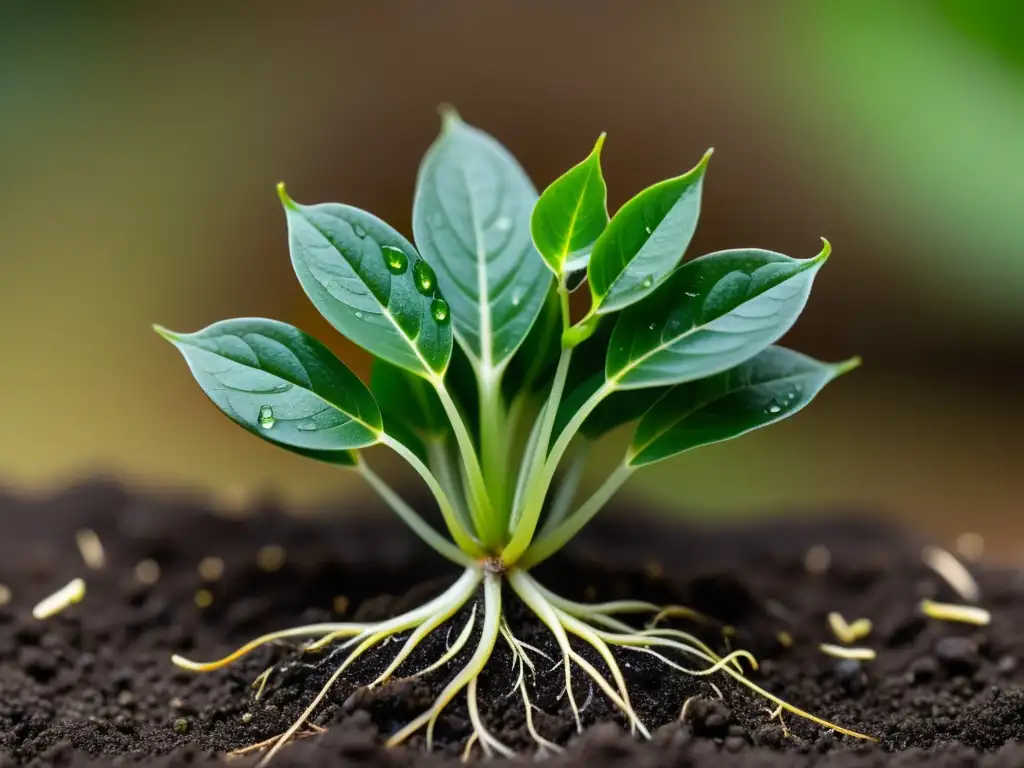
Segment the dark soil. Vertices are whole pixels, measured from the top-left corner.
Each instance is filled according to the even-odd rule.
[[[628,736],[613,708],[579,676],[576,691],[589,728],[578,737],[563,696],[561,672],[542,663],[534,691],[539,729],[570,748],[548,765],[729,766],[1024,766],[1024,617],[1024,581],[1016,571],[979,568],[976,574],[994,621],[985,629],[930,621],[914,615],[921,596],[955,597],[920,561],[920,542],[905,533],[853,516],[822,522],[770,522],[709,529],[609,517],[593,526],[569,552],[538,570],[537,578],[566,597],[592,601],[629,597],[696,607],[738,630],[731,644],[749,649],[763,662],[756,680],[797,706],[879,738],[877,746],[854,740],[787,716],[788,737],[756,696],[722,677],[694,679],[668,670],[644,654],[620,653],[638,712],[655,733],[650,743]],[[387,517],[291,519],[269,503],[242,521],[214,516],[202,505],[133,496],[111,483],[90,483],[41,501],[0,495],[0,583],[10,588],[10,603],[0,607],[0,765],[60,766],[138,762],[151,765],[219,764],[226,752],[278,735],[304,709],[339,659],[298,655],[292,646],[263,649],[223,671],[198,676],[177,670],[168,661],[172,651],[211,659],[262,632],[306,621],[339,620],[334,598],[347,597],[346,618],[379,619],[415,605],[450,583],[456,573]],[[427,755],[420,740],[393,750],[382,749],[381,740],[425,708],[453,672],[447,668],[417,682],[397,682],[372,692],[360,691],[399,647],[392,644],[368,655],[336,686],[313,720],[330,728],[326,734],[297,742],[279,753],[275,765],[454,765],[470,730],[464,699],[457,699],[440,722],[435,750]],[[520,699],[504,695],[512,686],[508,653],[502,647],[481,682],[485,720],[495,735],[530,755]],[[825,617],[830,610],[875,622],[867,643],[878,650],[878,659],[860,665],[820,654],[817,644],[831,639]],[[32,604],[76,575],[86,578],[89,592],[82,603],[43,623],[30,617]],[[522,638],[553,654],[551,639],[509,593],[506,597],[511,627]],[[106,548],[106,569],[86,570],[74,542],[75,530],[94,528]],[[224,576],[209,585],[213,604],[197,607],[198,561],[209,554],[224,559]],[[402,671],[410,671],[443,653],[448,632],[442,627]],[[824,575],[808,573],[803,560],[809,547],[820,544],[831,550],[832,564]],[[257,551],[269,544],[283,546],[288,560],[274,573],[258,567]],[[146,557],[158,561],[162,575],[151,588],[139,583],[132,568]],[[281,663],[260,702],[253,701],[250,683],[271,663]],[[706,640],[725,651],[721,626],[702,629]],[[683,702],[692,697],[685,722],[678,722]],[[793,637],[789,648],[779,641],[780,631]]]

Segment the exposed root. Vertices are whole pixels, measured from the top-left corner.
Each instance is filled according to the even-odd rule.
[[[560,747],[539,733],[534,721],[528,679],[536,678],[537,670],[531,653],[564,668],[565,686],[563,691],[580,733],[584,729],[581,715],[593,698],[595,686],[626,717],[632,730],[649,739],[650,733],[631,704],[627,682],[613,650],[618,649],[648,655],[671,669],[699,678],[723,673],[776,706],[768,711],[789,735],[782,716],[785,711],[840,733],[865,740],[872,738],[829,722],[781,700],[745,677],[741,659],[757,670],[757,660],[747,651],[735,649],[722,657],[690,633],[657,625],[667,617],[680,617],[704,623],[711,621],[695,611],[680,607],[663,608],[643,601],[618,601],[589,605],[564,599],[547,590],[520,568],[502,572],[473,565],[442,595],[404,614],[376,623],[326,623],[303,626],[263,635],[222,658],[205,664],[173,656],[176,665],[194,671],[215,671],[261,647],[290,638],[311,637],[303,652],[317,652],[342,639],[328,658],[340,653],[344,658],[299,718],[280,736],[231,752],[232,757],[268,749],[260,765],[266,764],[288,741],[321,733],[324,729],[309,721],[343,673],[368,651],[399,640],[399,634],[410,633],[384,671],[367,686],[371,688],[390,681],[429,635],[452,619],[483,588],[483,610],[478,640],[472,655],[426,710],[387,739],[388,747],[400,744],[423,729],[428,750],[432,747],[436,723],[444,708],[465,689],[472,732],[462,754],[467,761],[478,744],[485,756],[514,757],[514,751],[490,732],[483,721],[478,700],[479,677],[492,656],[499,634],[511,648],[513,685],[505,697],[517,694],[522,697],[527,729],[540,755],[561,751]],[[504,579],[552,634],[561,656],[557,661],[540,649],[517,638],[502,616],[502,583]],[[477,626],[478,606],[474,605],[459,635],[436,661],[412,673],[407,679],[427,674],[453,661],[469,643]],[[573,666],[590,679],[590,693],[582,708],[577,703],[572,682]],[[607,676],[570,644],[570,634],[591,649],[602,660]],[[617,617],[622,614],[653,614],[646,628],[637,630]],[[275,667],[269,667],[254,681],[255,699],[259,700]],[[697,661],[693,667],[678,662],[677,655]],[[690,699],[679,716],[685,720]]]
[[[484,573],[484,615],[481,636],[477,648],[467,664],[443,690],[430,708],[389,738],[386,742],[388,746],[394,746],[403,742],[420,729],[426,727],[427,749],[431,748],[433,740],[433,732],[437,719],[447,704],[464,688],[480,674],[490,658],[499,632],[501,617],[501,577],[495,574]],[[477,732],[482,745],[485,739]]]

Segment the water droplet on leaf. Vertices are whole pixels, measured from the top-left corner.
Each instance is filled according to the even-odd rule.
[[[421,260],[415,263],[413,270],[414,280],[417,290],[422,294],[427,296],[431,295],[436,285],[436,277],[434,271],[426,262]]]
[[[511,299],[513,306],[519,306],[522,299],[521,294],[516,290],[513,294]]]
[[[367,233],[364,227],[357,223],[352,224],[352,228],[357,237],[362,238],[366,237]]]
[[[780,412],[783,408],[778,404],[774,402],[766,409],[768,413],[775,414]]]
[[[646,289],[652,287],[653,283],[653,278],[649,274],[643,278],[642,287]]]
[[[437,322],[445,324],[449,321],[450,311],[447,302],[440,298],[435,298],[431,303],[430,308],[431,314]]]
[[[699,296],[700,295],[696,292],[691,292],[687,291],[683,293],[688,297],[695,298]]]
[[[648,235],[652,234],[652,231],[650,227],[649,226],[645,226],[645,229]]]
[[[276,423],[276,419],[273,412],[273,408],[269,405],[262,405],[259,410],[258,415],[258,422],[261,427],[268,430],[272,428]]]
[[[503,216],[496,220],[494,225],[497,230],[501,231],[508,231],[511,227],[512,223],[510,217]]]
[[[399,275],[404,273],[407,269],[408,263],[408,259],[405,253],[401,249],[390,246],[382,246],[382,253],[388,270],[393,274]]]

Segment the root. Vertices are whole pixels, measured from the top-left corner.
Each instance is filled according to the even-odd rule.
[[[447,704],[464,688],[477,678],[490,658],[499,632],[501,617],[501,576],[491,573],[484,573],[484,615],[480,641],[474,653],[467,664],[443,690],[430,708],[389,738],[386,743],[388,747],[400,744],[420,729],[426,727],[427,749],[431,748],[433,740],[433,732],[437,719]],[[483,735],[477,730],[478,736],[482,745],[486,744]]]
[[[583,730],[582,714],[594,696],[594,685],[627,718],[632,731],[650,739],[650,733],[631,704],[627,682],[615,654],[615,649],[648,655],[667,667],[687,675],[704,678],[722,672],[775,706],[769,712],[789,734],[782,717],[784,711],[842,734],[861,739],[875,740],[820,718],[781,700],[747,678],[740,661],[744,660],[756,671],[758,662],[748,651],[736,650],[720,656],[693,634],[657,625],[665,618],[679,617],[703,623],[711,621],[695,611],[680,607],[663,608],[643,601],[617,601],[589,605],[568,600],[552,593],[519,568],[501,573],[474,564],[443,594],[399,616],[375,623],[325,623],[308,625],[265,634],[218,660],[203,663],[173,656],[175,665],[196,672],[215,671],[261,647],[295,638],[311,638],[302,652],[318,652],[343,639],[327,658],[343,653],[344,658],[301,715],[283,734],[230,753],[237,756],[268,749],[259,766],[265,765],[288,741],[323,733],[323,728],[309,721],[341,676],[364,654],[410,632],[389,664],[367,687],[381,686],[393,678],[427,637],[451,620],[483,587],[483,605],[479,636],[473,654],[426,710],[391,736],[385,744],[396,747],[423,729],[428,750],[432,747],[437,720],[449,703],[465,689],[472,732],[463,750],[463,760],[468,760],[477,744],[486,756],[514,757],[514,751],[488,730],[481,715],[478,697],[479,677],[492,656],[499,634],[511,649],[514,683],[505,696],[520,695],[524,706],[527,731],[537,747],[537,755],[560,752],[562,748],[538,732],[533,716],[536,706],[531,702],[529,680],[538,676],[532,653],[564,669],[564,694],[579,732]],[[503,578],[552,634],[561,656],[557,660],[515,636],[502,615],[502,584]],[[478,623],[478,605],[474,605],[459,635],[436,661],[408,675],[406,680],[427,674],[453,661],[470,642]],[[577,703],[572,682],[573,666],[588,677],[592,688],[582,709]],[[570,644],[570,635],[591,649],[602,661],[608,673],[604,674]],[[650,614],[652,618],[644,629],[636,629],[617,617],[626,614]],[[271,666],[254,680],[255,700],[260,698],[275,667]],[[697,661],[692,668],[676,660],[679,655]],[[680,716],[686,718],[688,699]]]

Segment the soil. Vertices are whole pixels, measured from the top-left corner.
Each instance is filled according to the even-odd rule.
[[[638,712],[654,733],[650,742],[629,736],[612,706],[579,676],[576,690],[587,728],[579,736],[561,691],[562,672],[538,664],[535,719],[542,734],[569,747],[547,765],[728,766],[1021,766],[1024,758],[1024,578],[1016,571],[991,567],[974,568],[993,622],[985,628],[927,620],[915,614],[920,597],[957,598],[921,561],[918,538],[856,514],[701,528],[621,514],[598,520],[567,552],[536,571],[537,578],[566,597],[582,600],[638,599],[687,605],[715,616],[723,625],[688,627],[724,652],[723,626],[735,627],[730,643],[751,650],[763,664],[751,677],[798,707],[880,739],[877,744],[859,742],[787,715],[785,732],[760,698],[722,677],[696,678],[669,671],[648,655],[620,653]],[[348,509],[344,517],[289,517],[269,501],[239,520],[216,515],[201,502],[138,496],[110,482],[90,482],[41,500],[0,493],[0,582],[11,594],[0,610],[0,767],[139,763],[149,766],[220,765],[226,753],[279,734],[304,710],[339,657],[299,655],[295,646],[268,647],[219,672],[196,675],[172,667],[171,652],[212,659],[262,632],[308,621],[381,618],[414,606],[452,582],[455,573],[388,516]],[[424,752],[422,738],[388,751],[381,740],[424,709],[453,673],[448,667],[414,682],[397,682],[369,692],[358,687],[373,678],[398,647],[393,644],[370,654],[336,685],[314,719],[327,733],[296,742],[279,753],[275,765],[455,766],[470,731],[464,698],[456,699],[440,722],[434,752]],[[511,696],[510,656],[501,647],[481,682],[484,719],[496,736],[530,756],[521,700]],[[817,644],[832,640],[825,616],[832,610],[875,623],[866,643],[879,653],[871,662],[839,661],[820,652]],[[78,575],[89,587],[83,602],[44,622],[30,616],[34,603]],[[508,593],[509,624],[519,637],[554,655],[550,637]],[[87,570],[74,543],[80,528],[96,530],[106,550],[105,568]],[[402,670],[423,666],[444,651],[450,632],[442,627]],[[816,544],[828,548],[832,560],[825,573],[809,573],[804,556]],[[196,570],[200,559],[213,554],[224,562],[221,578],[206,584]],[[146,587],[134,575],[135,564],[147,558],[160,564],[160,579]],[[258,551],[269,544],[283,548],[285,562],[277,569],[259,565]],[[272,663],[280,664],[259,701],[254,701],[251,682]],[[195,595],[205,587],[213,601],[201,609]]]

